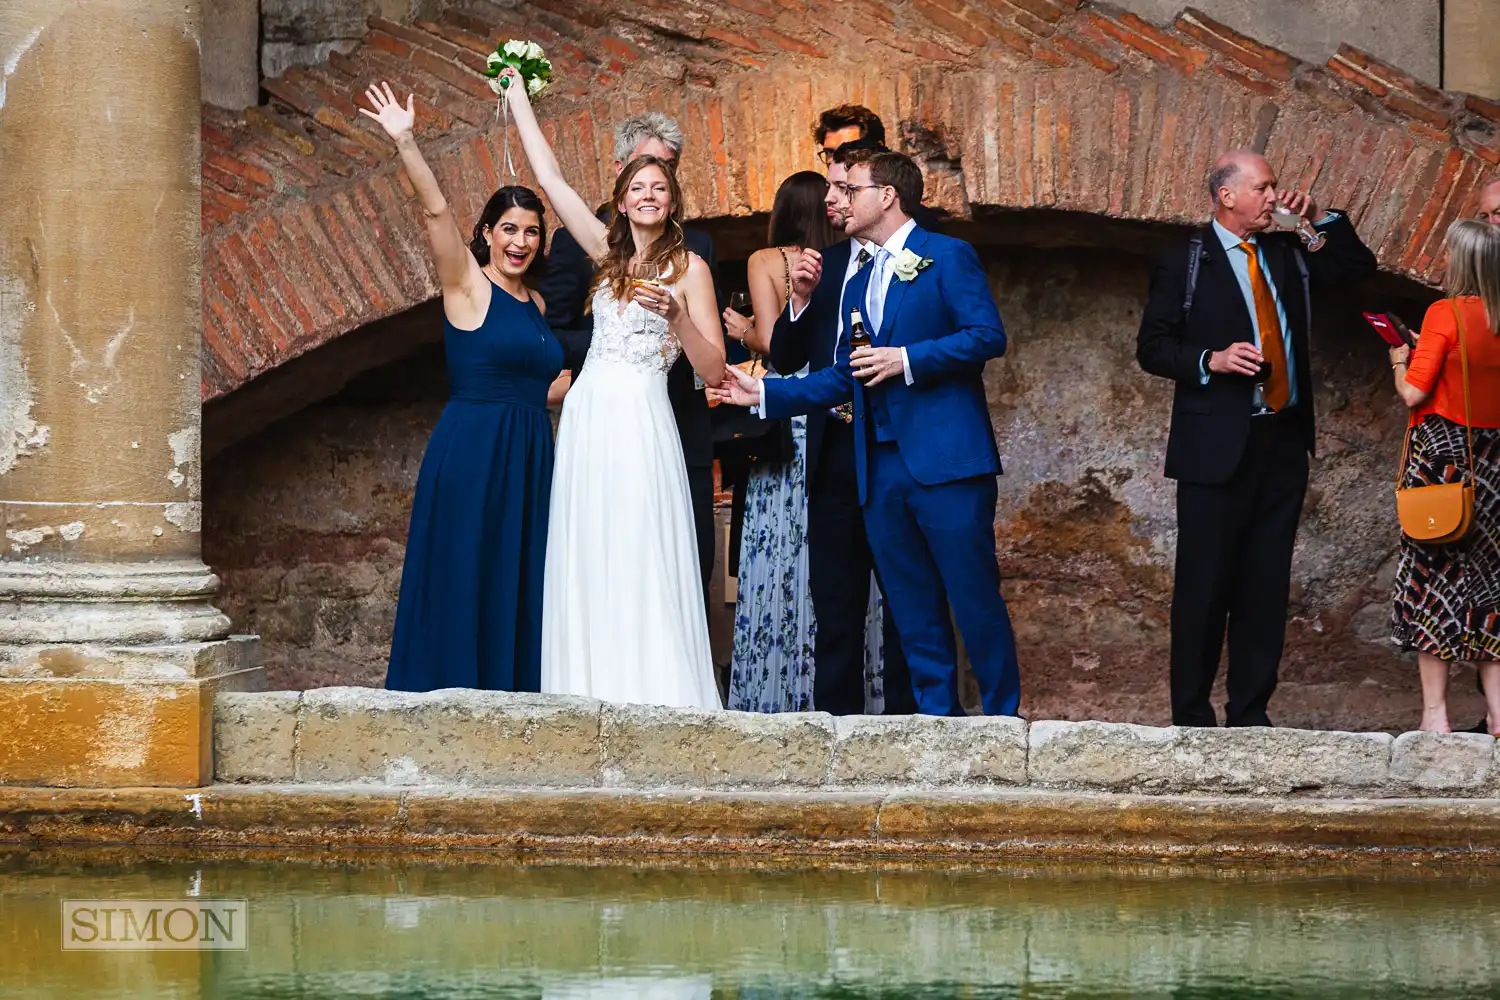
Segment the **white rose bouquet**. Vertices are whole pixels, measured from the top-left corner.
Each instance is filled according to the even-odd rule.
[[[508,107],[502,93],[510,85],[510,77],[500,77],[507,68],[514,67],[525,85],[527,95],[532,98],[542,93],[550,84],[552,76],[552,65],[541,46],[534,42],[511,39],[488,55],[485,72],[491,88],[498,97],[496,115],[497,121],[504,115],[505,139],[505,162],[513,179],[516,173],[511,157],[508,115]]]
[[[526,86],[528,96],[535,97],[544,91],[551,82],[552,66],[541,46],[534,42],[512,39],[499,46],[495,52],[488,55],[485,73],[490,79],[490,86],[498,96],[510,81],[499,78],[504,69],[511,66],[516,68]]]

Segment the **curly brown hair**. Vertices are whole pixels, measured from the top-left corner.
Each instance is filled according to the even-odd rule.
[[[618,302],[626,301],[630,278],[630,262],[637,254],[629,219],[618,209],[634,177],[647,167],[656,167],[663,173],[667,181],[671,207],[663,233],[650,246],[641,251],[638,263],[659,265],[672,276],[666,283],[674,283],[686,275],[688,261],[682,224],[683,204],[681,190],[674,173],[667,162],[653,156],[641,156],[626,165],[617,178],[611,203],[611,216],[606,235],[606,252],[598,267],[591,291],[607,285]]]

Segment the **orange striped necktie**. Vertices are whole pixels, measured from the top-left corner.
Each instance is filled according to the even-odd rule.
[[[1272,366],[1270,378],[1266,382],[1263,395],[1266,405],[1276,411],[1283,409],[1291,398],[1283,334],[1272,290],[1262,268],[1256,245],[1247,241],[1238,244],[1238,248],[1247,254],[1248,271],[1256,312],[1257,325],[1260,335],[1260,348],[1263,359]]]

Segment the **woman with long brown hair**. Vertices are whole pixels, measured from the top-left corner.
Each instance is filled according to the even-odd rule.
[[[1416,348],[1399,347],[1390,349],[1396,392],[1411,411],[1407,454],[1400,485],[1409,488],[1472,480],[1474,490],[1474,523],[1465,537],[1449,544],[1426,544],[1401,535],[1393,611],[1393,640],[1401,649],[1416,650],[1423,694],[1422,731],[1451,732],[1446,699],[1451,664],[1459,661],[1476,664],[1486,700],[1488,732],[1500,737],[1500,228],[1475,220],[1458,220],[1447,232],[1448,265],[1444,287],[1449,297],[1432,304],[1425,316]]]
[[[791,454],[757,458],[752,465],[745,485],[744,516],[739,545],[738,588],[728,702],[731,710],[769,712],[812,711],[813,699],[815,617],[809,587],[806,467],[807,418],[789,418],[789,436],[776,435],[777,442],[790,438]],[[747,319],[730,309],[723,312],[727,335],[743,342],[753,355],[768,355],[775,322],[789,299],[791,267],[805,249],[822,251],[836,239],[824,201],[829,186],[825,176],[806,170],[787,177],[777,190],[768,226],[768,246],[749,257],[746,273],[754,317]]]
[[[505,95],[535,176],[565,226],[598,265],[592,300],[594,333],[586,359],[565,402],[559,429],[544,583],[541,690],[617,701],[701,708],[720,708],[710,650],[690,494],[681,443],[667,393],[667,372],[683,352],[703,380],[717,387],[725,377],[723,340],[712,279],[707,264],[684,248],[681,193],[672,169],[658,158],[643,155],[626,166],[615,181],[610,222],[602,223],[565,180],[513,69]]]

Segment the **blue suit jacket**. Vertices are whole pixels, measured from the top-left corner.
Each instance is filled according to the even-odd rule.
[[[984,363],[1005,353],[1007,338],[976,251],[966,242],[915,228],[905,247],[933,263],[909,282],[893,276],[886,297],[881,329],[871,333],[874,346],[906,347],[912,383],[909,387],[899,375],[869,390],[853,377],[847,336],[839,339],[837,364],[800,379],[767,380],[764,384],[767,417],[792,416],[854,400],[857,473],[861,503],[867,499],[866,431],[871,399],[878,394],[885,403],[902,458],[915,481],[927,486],[1001,472],[982,379]],[[825,264],[824,275],[807,310],[790,327],[817,321],[827,308],[839,309],[837,289],[844,270],[832,271]],[[844,327],[849,330],[848,312],[862,305],[871,268],[866,268],[852,279],[843,297]],[[822,306],[816,316],[812,307],[822,296]],[[830,280],[835,286],[823,294]]]

